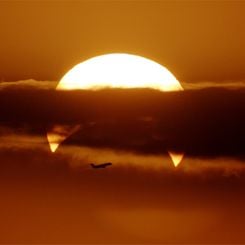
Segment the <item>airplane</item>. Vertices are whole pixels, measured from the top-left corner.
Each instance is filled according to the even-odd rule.
[[[107,163],[97,164],[91,163],[90,166],[91,164],[92,168],[107,168],[105,167],[109,166],[113,164],[109,162],[105,162]]]

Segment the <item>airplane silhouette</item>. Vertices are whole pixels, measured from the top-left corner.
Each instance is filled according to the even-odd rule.
[[[92,168],[107,168],[105,167],[109,166],[113,164],[109,162],[105,162],[107,163],[97,164],[91,163],[90,166],[91,164]]]

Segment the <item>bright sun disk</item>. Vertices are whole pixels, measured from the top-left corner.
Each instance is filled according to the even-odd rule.
[[[170,91],[183,90],[183,89],[178,80],[163,66],[151,60],[140,56],[128,54],[114,54],[109,54],[93,57],[77,65],[65,74],[59,83],[57,89],[65,90],[80,89],[87,89],[96,90],[106,88],[151,88],[163,91]]]

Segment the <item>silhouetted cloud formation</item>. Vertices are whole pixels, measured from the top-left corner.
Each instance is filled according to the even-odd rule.
[[[16,89],[16,87],[11,87],[0,90],[0,109],[1,113],[0,124],[20,129],[24,126],[28,133],[37,134],[45,134],[50,127],[55,124],[67,125],[76,123],[81,125],[81,130],[69,138],[65,143],[94,147],[104,147],[125,150],[147,154],[161,154],[167,150],[181,151],[191,156],[231,156],[244,157],[245,119],[244,115],[245,103],[245,89],[232,90],[217,88],[165,93],[146,89],[129,89],[125,90],[119,89],[96,91],[65,91],[43,90],[30,88]]]

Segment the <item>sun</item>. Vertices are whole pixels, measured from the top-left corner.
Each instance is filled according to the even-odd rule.
[[[146,58],[136,55],[120,53],[114,53],[112,54],[101,55],[89,59],[77,65],[65,74],[58,84],[57,89],[63,90],[84,89],[96,90],[106,88],[150,88],[165,91],[170,91],[183,90],[181,85],[171,72],[170,72],[164,67],[156,62]]]
[[[87,90],[96,90],[108,88],[120,88],[124,89],[135,88],[149,88],[164,91],[175,91],[184,90],[180,83],[168,69],[156,62],[141,56],[131,54],[119,53],[113,53],[97,56],[89,59],[75,66],[64,75],[56,87],[57,90],[78,90],[82,89]],[[79,129],[79,125],[70,126],[55,125],[52,130],[47,133],[47,138],[52,152],[55,152],[60,144],[73,133]],[[177,167],[185,154],[178,154],[170,152],[169,153],[175,167]]]

